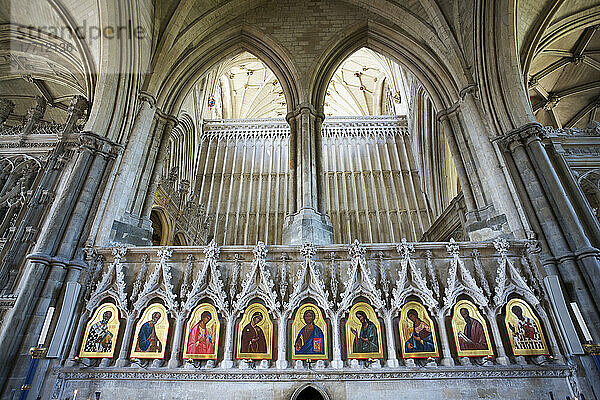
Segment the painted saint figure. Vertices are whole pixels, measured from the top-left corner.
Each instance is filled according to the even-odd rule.
[[[155,326],[161,317],[161,312],[154,312],[152,315],[152,319],[148,321],[142,325],[139,332],[135,350],[137,352],[153,352],[162,353],[162,345],[156,333]]]
[[[264,332],[258,324],[263,320],[263,316],[261,312],[255,312],[252,316],[250,322],[244,328],[241,337],[241,353],[267,353],[267,346]]]
[[[508,325],[511,331],[513,336],[515,349],[544,349],[545,347],[535,323],[532,319],[523,315],[523,311],[521,307],[515,304],[511,309],[512,313],[517,317],[517,326],[509,323]]]
[[[467,308],[461,308],[460,313],[466,324],[463,332],[458,332],[459,345],[461,350],[484,350],[488,349],[488,346],[484,329],[482,323],[470,316]]]
[[[215,346],[213,338],[215,333],[208,329],[207,325],[212,318],[210,311],[204,311],[201,315],[201,319],[191,329],[188,337],[187,346],[187,354],[211,354],[215,353]]]
[[[371,353],[379,351],[379,345],[377,328],[373,322],[369,320],[365,312],[359,309],[355,314],[361,323],[361,329],[359,334],[355,328],[350,328],[354,336],[353,347],[353,353]]]
[[[108,323],[112,316],[112,311],[104,311],[102,320],[101,320],[93,324],[90,330],[86,341],[84,345],[84,352],[94,352],[107,353],[111,352],[113,335],[108,328]]]
[[[314,322],[316,318],[315,312],[311,309],[307,309],[303,314],[303,318],[306,324],[298,334],[295,344],[295,348],[296,354],[308,355],[313,354],[324,354],[324,336],[323,332]]]
[[[420,319],[416,310],[411,308],[407,314],[407,318],[412,322],[413,326],[411,335],[405,343],[405,353],[430,352],[434,352],[435,348],[431,326],[428,322]]]

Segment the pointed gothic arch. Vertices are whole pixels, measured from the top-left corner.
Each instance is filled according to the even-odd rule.
[[[306,383],[295,390],[290,399],[293,400],[329,400],[330,398],[326,391],[321,385],[313,383]]]
[[[164,111],[173,115],[177,114],[185,97],[195,82],[216,65],[225,60],[245,51],[250,53],[262,61],[276,76],[283,90],[288,111],[294,110],[301,100],[301,92],[298,85],[299,75],[295,68],[290,55],[273,39],[256,29],[249,26],[234,26],[214,36],[207,44],[203,43],[179,56],[174,62],[165,60],[171,67],[164,74],[164,80],[149,82],[149,90],[157,93],[157,104]]]
[[[437,109],[441,110],[451,107],[461,96],[462,89],[468,86],[469,82],[465,79],[460,79],[459,71],[452,65],[452,57],[449,62],[441,61],[432,47],[423,46],[412,37],[403,31],[391,28],[379,23],[369,22],[354,25],[347,29],[341,40],[331,43],[320,59],[316,63],[313,68],[310,90],[310,99],[312,103],[318,110],[322,110],[327,88],[335,72],[344,60],[357,51],[364,47],[383,55],[398,63],[411,72],[421,83],[431,97]],[[459,61],[455,58],[455,65],[460,65]]]

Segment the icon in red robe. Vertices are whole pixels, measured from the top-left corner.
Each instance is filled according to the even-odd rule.
[[[460,313],[466,323],[465,327],[463,332],[459,332],[458,336],[460,349],[463,350],[487,350],[488,346],[484,329],[482,323],[470,316],[468,310],[465,308],[461,308]]]
[[[215,351],[215,346],[213,338],[215,333],[206,327],[208,323],[212,318],[210,311],[204,311],[201,315],[201,319],[191,329],[188,337],[187,354],[213,354]]]

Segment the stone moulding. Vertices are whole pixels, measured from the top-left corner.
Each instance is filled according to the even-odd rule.
[[[149,371],[125,369],[117,370],[98,369],[85,371],[64,369],[59,372],[58,381],[125,380],[166,381],[196,381],[200,380],[219,381],[294,381],[302,380],[319,381],[361,381],[366,380],[373,381],[423,379],[433,380],[446,379],[496,379],[519,378],[567,378],[571,373],[568,367],[532,367],[528,368],[502,367],[490,368],[481,367],[469,368],[454,367],[449,369],[439,368],[435,371],[423,370],[388,370],[359,372],[353,371],[330,371],[320,370],[302,371],[290,370],[254,371],[250,370],[238,371],[229,370],[225,371],[216,369],[212,371]]]

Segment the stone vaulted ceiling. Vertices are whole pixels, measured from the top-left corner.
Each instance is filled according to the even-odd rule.
[[[517,14],[517,35],[522,67],[534,114],[540,123],[558,128],[584,128],[590,121],[598,119],[598,110],[600,101],[600,5],[593,1],[534,1],[524,0],[519,2]]]
[[[354,53],[343,62],[333,76],[326,95],[325,104],[325,115],[332,116],[406,115],[407,111],[407,102],[404,72],[398,64],[368,49],[363,48]],[[287,113],[284,92],[272,71],[258,58],[248,52],[244,52],[220,64],[208,74],[208,94],[202,115],[207,119],[226,119],[271,118],[283,117]]]
[[[368,49],[364,48],[354,53],[343,62],[334,74],[327,91],[324,107],[326,116],[352,116],[385,115],[389,114],[398,115],[405,115],[407,111],[406,107],[407,101],[403,71],[398,64]]]
[[[209,78],[208,87],[209,95],[206,102],[203,114],[207,119],[236,119],[259,118],[272,118],[281,117],[286,114],[286,105],[283,90],[276,77],[270,69],[258,58],[247,52],[244,52],[222,63],[210,74],[214,78]]]
[[[25,117],[29,109],[35,105],[35,99],[38,95],[47,101],[47,109],[43,120],[63,122],[69,102],[74,95],[82,95],[90,99],[94,91],[96,63],[98,56],[99,40],[92,40],[89,36],[83,37],[90,32],[84,29],[79,38],[69,32],[69,28],[80,26],[97,26],[97,5],[92,1],[30,1],[0,0],[0,71],[0,97],[11,100],[15,106],[8,123],[17,123]]]

